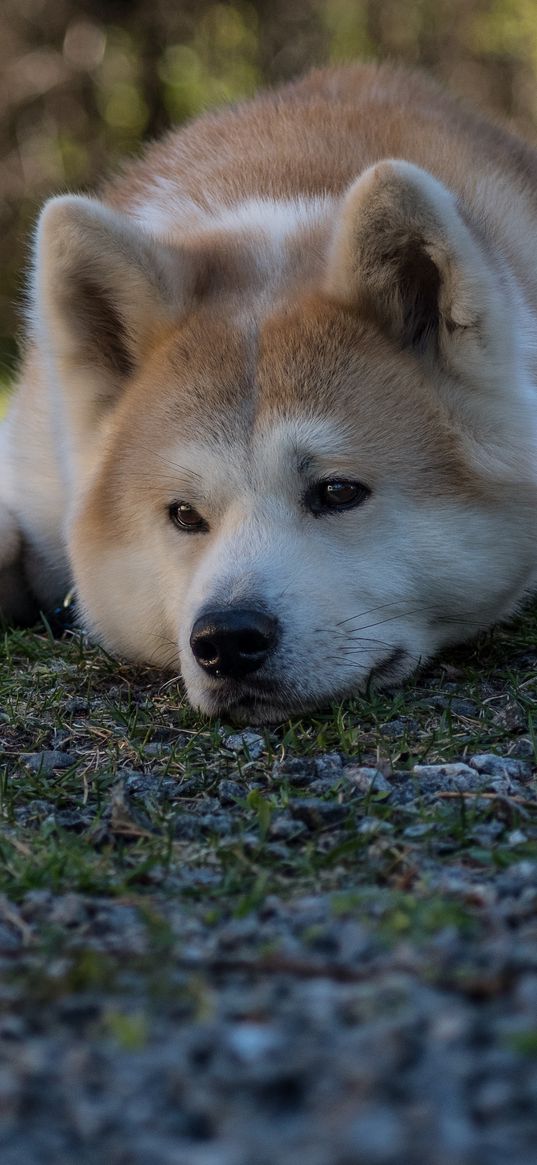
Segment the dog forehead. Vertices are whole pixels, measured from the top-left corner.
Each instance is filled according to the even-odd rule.
[[[127,409],[124,419],[131,450],[134,424],[145,447],[194,474],[226,489],[269,483],[286,469],[304,471],[309,458],[318,463],[321,471],[347,471],[374,485],[380,473],[393,476],[411,488],[421,465],[427,489],[459,489],[467,475],[458,440],[416,358],[398,350],[368,322],[313,293],[292,304],[287,301],[262,312],[258,304],[232,316],[215,309],[194,311],[153,355],[138,386],[137,407]]]
[[[171,415],[175,413],[186,427],[202,424],[217,433],[229,429],[230,423],[266,428],[270,417],[324,417],[334,420],[340,415],[344,422],[373,408],[408,413],[410,382],[414,392],[419,375],[413,359],[398,351],[375,329],[353,313],[313,294],[277,304],[259,302],[254,296],[247,309],[232,310],[232,304],[196,308],[174,328],[143,371],[140,401],[158,413],[160,405]]]
[[[375,323],[313,291],[267,318],[260,332],[256,370],[258,399],[255,420],[259,432],[283,431],[281,420],[300,418],[307,448],[307,420],[316,423],[321,442],[327,443],[326,458],[331,456],[330,444],[335,444],[336,462],[330,469],[345,469],[345,459],[353,472],[370,485],[389,480],[425,500],[431,493],[473,497],[481,495],[482,485],[478,473],[473,469],[460,431],[442,397],[442,370],[436,370],[416,353],[403,349],[381,333]],[[317,437],[311,442],[315,453]]]
[[[260,328],[256,369],[260,412],[280,409],[284,414],[299,403],[315,414],[330,417],[359,415],[369,408],[408,406],[408,387],[410,379],[419,380],[418,368],[413,357],[395,347],[373,324],[354,311],[313,292],[302,296],[296,303],[287,303],[267,317]]]
[[[164,377],[158,375],[153,379],[161,386],[168,403],[177,405],[182,419],[186,421],[190,416],[210,426],[213,414],[217,422],[215,429],[221,426],[223,414],[238,419],[243,411],[251,412],[255,390],[255,371],[257,347],[257,325],[250,312],[234,312],[232,320],[219,311],[200,310],[191,314],[174,333],[164,353]]]
[[[277,415],[265,415],[263,424],[246,429],[239,425],[213,433],[200,432],[199,437],[185,442],[178,439],[168,445],[161,460],[186,483],[197,498],[210,500],[216,492],[223,500],[231,495],[254,495],[261,497],[286,491],[287,487],[296,488],[297,479],[310,477],[312,473],[322,474],[324,467],[351,465],[353,456],[352,441],[343,426],[324,417],[301,416],[283,417]]]
[[[277,310],[262,311],[254,302],[249,313],[231,319],[208,310],[196,313],[175,338],[168,355],[171,373],[166,379],[169,385],[181,382],[175,398],[182,424],[169,455],[210,481],[220,480],[226,488],[246,485],[261,491],[284,473],[305,473],[310,462],[344,466],[345,459],[350,459],[365,441],[357,439],[356,415],[360,386],[367,379],[368,357],[362,353],[356,320],[346,327],[338,324],[339,311],[322,302],[315,311],[283,302]],[[378,428],[378,408],[374,408],[375,424]]]
[[[407,424],[411,435],[416,429],[410,418],[413,407],[420,407],[422,433],[435,415],[431,391],[425,390],[419,364],[413,356],[396,348],[369,322],[361,319],[356,313],[313,293],[266,303],[253,297],[248,310],[233,311],[215,308],[196,310],[178,331],[166,355],[168,368],[160,379],[165,382],[165,393],[176,402],[183,420],[197,421],[217,433],[228,432],[233,424],[244,433],[245,424],[251,433],[278,425],[278,419],[325,418],[346,428],[354,422],[365,435],[373,418],[383,417],[385,443],[393,436],[399,445],[401,433]]]

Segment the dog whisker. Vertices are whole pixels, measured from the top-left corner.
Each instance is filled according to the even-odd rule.
[[[415,598],[393,597],[393,598],[376,606],[364,609],[359,614],[351,616],[336,623],[335,626],[343,626],[345,623],[352,622],[357,619],[365,617],[387,607],[399,606],[411,604],[415,604]],[[421,605],[420,611],[431,610],[435,608],[425,605]],[[402,616],[406,613],[402,611]]]

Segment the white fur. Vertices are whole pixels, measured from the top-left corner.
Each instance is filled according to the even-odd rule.
[[[461,639],[511,613],[537,581],[537,405],[535,357],[537,326],[515,266],[482,248],[461,217],[452,193],[430,175],[405,161],[386,160],[363,172],[344,197],[284,199],[254,198],[204,211],[167,178],[155,174],[150,190],[123,214],[86,198],[55,200],[44,213],[38,242],[33,327],[39,358],[29,364],[0,438],[0,607],[12,615],[14,587],[24,568],[39,602],[58,601],[74,577],[84,624],[110,649],[182,672],[190,701],[207,713],[226,711],[254,720],[277,716],[361,689],[370,680],[399,680],[448,642]],[[357,424],[361,385],[348,398],[348,416],[331,416],[317,390],[316,405],[293,389],[291,356],[280,376],[289,378],[288,403],[271,408],[270,386],[257,412],[253,371],[251,400],[219,414],[197,388],[188,437],[182,430],[180,360],[151,364],[170,390],[157,448],[142,451],[151,491],[133,487],[141,466],[123,468],[130,407],[139,408],[150,422],[152,384],[142,370],[196,308],[195,249],[180,242],[221,232],[230,242],[252,246],[259,259],[259,285],[218,305],[230,329],[251,328],[250,360],[267,313],[293,314],[296,278],[285,294],[289,245],[310,236],[311,263],[304,283],[346,310],[358,304],[366,282],[393,314],[393,346],[401,321],[379,232],[402,217],[402,239],[418,234],[442,276],[438,350],[414,358],[416,379],[426,379],[436,407],[436,442],[449,429],[474,490],[423,491],[407,469],[388,472],[399,437],[384,404],[383,389],[392,374],[373,358],[370,373],[381,409]],[[232,685],[203,671],[192,653],[189,635],[202,611],[235,606],[260,607],[280,623],[280,640],[258,676]],[[304,502],[307,486],[323,477],[364,480],[372,496],[350,511],[315,517]],[[188,535],[171,525],[167,507],[175,497],[199,508],[210,532]],[[363,252],[360,233],[381,198],[389,200]],[[109,492],[99,511],[94,499],[106,467]],[[214,357],[210,312],[200,341]],[[386,433],[379,455],[377,435],[384,416]],[[317,383],[315,359],[306,373]],[[115,500],[121,520],[106,508]],[[117,312],[103,323],[110,302]]]
[[[328,476],[344,476],[353,450],[348,431],[329,420],[295,417],[260,430],[251,448],[228,442],[164,447],[162,463],[182,465],[177,478],[178,492],[184,497],[189,469],[200,475],[206,492],[202,502],[195,497],[211,525],[210,535],[184,534],[167,525],[146,521],[129,552],[112,549],[104,562],[94,562],[95,579],[80,575],[79,590],[89,623],[104,642],[127,654],[136,655],[141,630],[135,612],[144,611],[144,655],[182,671],[191,702],[210,714],[229,708],[235,716],[258,719],[279,717],[287,707],[308,707],[328,698],[340,698],[360,687],[398,650],[398,659],[382,679],[401,679],[447,643],[472,634],[511,611],[532,583],[536,559],[521,548],[521,530],[510,511],[488,513],[486,505],[469,512],[465,504],[454,499],[424,506],[399,497],[397,482],[386,482],[363,506],[342,515],[316,518],[302,509],[303,485],[297,463],[308,456],[326,462]],[[257,694],[253,683],[231,697],[224,683],[203,673],[188,647],[191,628],[202,611],[235,606],[266,608],[284,628],[279,646],[263,676],[274,685],[272,698]],[[93,590],[109,596],[106,604],[96,604]]]
[[[142,200],[131,204],[128,212],[145,230],[168,241],[174,238],[184,238],[185,231],[193,230],[237,232],[259,232],[270,237],[275,244],[280,243],[289,236],[319,220],[327,217],[333,211],[336,201],[331,195],[284,200],[261,198],[249,199],[226,206],[215,204],[209,212],[190,200],[182,198],[175,185],[167,179],[156,177],[153,191]]]

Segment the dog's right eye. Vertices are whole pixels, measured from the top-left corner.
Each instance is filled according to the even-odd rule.
[[[371,494],[371,490],[361,482],[345,479],[325,479],[316,483],[309,488],[304,499],[304,504],[316,517],[326,514],[336,514],[361,505]]]
[[[170,519],[177,528],[188,533],[203,533],[208,532],[209,528],[208,524],[195,508],[188,503],[182,501],[178,501],[171,504],[168,508],[168,512]]]

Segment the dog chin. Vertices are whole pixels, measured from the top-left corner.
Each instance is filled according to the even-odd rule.
[[[310,714],[323,707],[327,707],[335,701],[359,694],[355,684],[352,688],[338,692],[291,694],[286,695],[285,701],[278,701],[275,696],[244,693],[240,696],[231,697],[223,692],[218,693],[212,692],[197,697],[192,703],[206,716],[224,718],[234,723],[245,725],[268,725],[281,723],[293,716]]]
[[[266,682],[262,685],[249,687],[230,681],[220,683],[202,693],[190,694],[191,702],[207,715],[228,718],[235,722],[245,724],[267,724],[281,722],[296,714],[304,714],[339,700],[345,699],[366,691],[371,684],[376,689],[389,688],[399,683],[415,670],[416,663],[402,647],[391,649],[385,658],[372,667],[367,677],[359,683],[342,684],[341,688],[328,691],[309,692],[294,690],[287,682],[284,698],[277,698],[278,682],[273,686]]]
[[[204,714],[213,717],[223,717],[239,724],[257,725],[279,723],[285,720],[297,710],[304,707],[304,703],[298,697],[294,701],[291,697],[285,704],[279,703],[267,693],[260,694],[242,693],[242,695],[229,695],[223,690],[219,692],[207,692],[193,700],[194,705]]]

